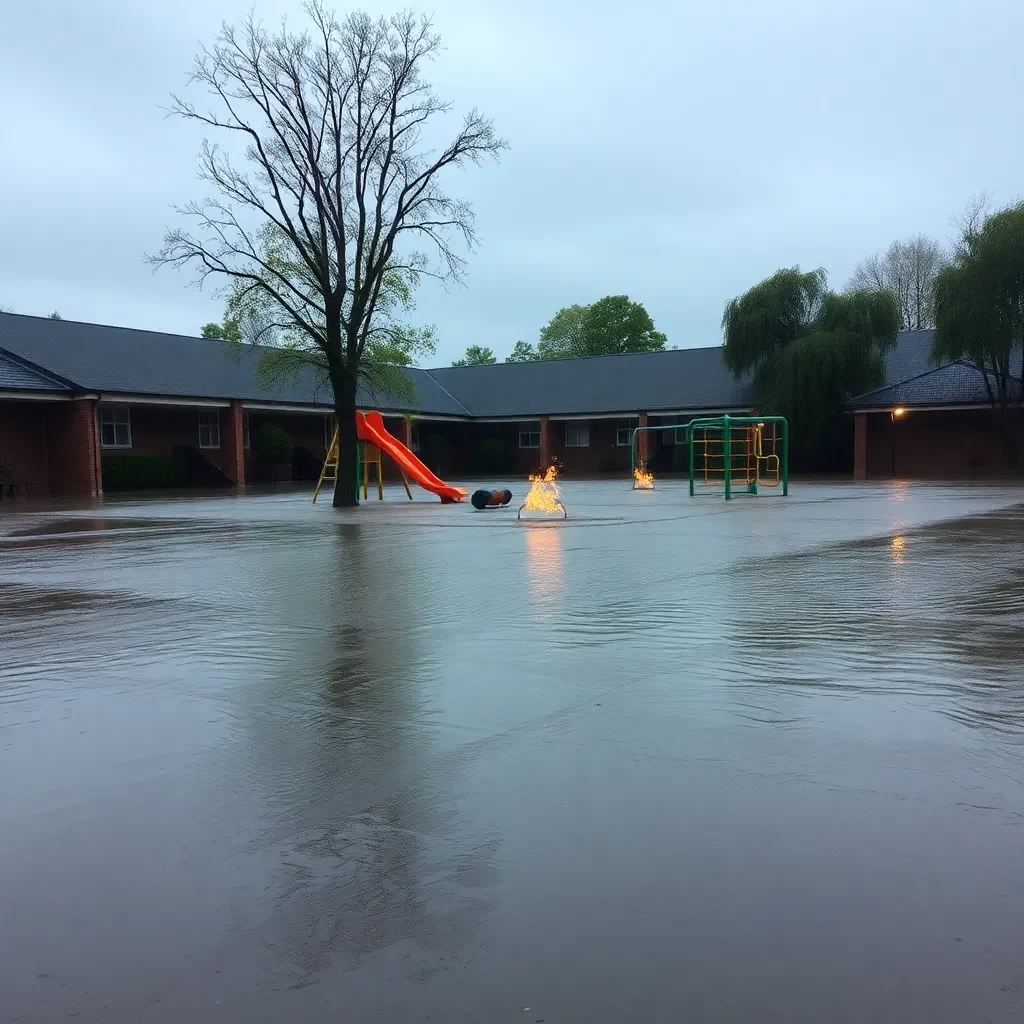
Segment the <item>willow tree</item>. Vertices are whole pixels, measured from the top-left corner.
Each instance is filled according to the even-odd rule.
[[[1024,202],[985,217],[977,216],[964,218],[963,232],[952,263],[939,274],[935,288],[936,332],[932,355],[937,359],[968,359],[980,370],[1001,434],[1007,465],[1015,468],[1019,462],[1019,432],[1024,371]]]
[[[250,305],[285,327],[286,359],[321,367],[331,387],[340,429],[340,461],[334,498],[336,507],[357,504],[355,411],[359,382],[408,353],[401,332],[376,334],[389,285],[397,281],[412,288],[424,275],[457,280],[465,265],[459,248],[472,249],[475,239],[472,209],[443,190],[440,182],[451,169],[497,156],[504,145],[490,120],[471,110],[448,142],[433,147],[451,106],[438,98],[423,75],[441,46],[429,20],[408,13],[385,19],[358,12],[340,20],[316,0],[304,6],[307,29],[267,31],[252,15],[238,27],[224,24],[212,48],[204,48],[194,62],[189,82],[209,92],[210,108],[173,96],[172,112],[220,133],[228,148],[204,140],[199,173],[217,194],[179,209],[193,226],[170,231],[153,263],[195,267],[200,283],[212,278],[226,285],[236,305]]]
[[[821,269],[806,273],[796,268],[780,270],[726,305],[722,321],[724,336],[723,360],[737,377],[751,374],[762,412],[788,417],[795,450],[814,469],[836,455],[849,430],[841,407],[848,398],[884,384],[884,353],[894,344],[900,325],[900,313],[895,296],[888,290],[856,291],[838,295],[828,289],[825,271]]]

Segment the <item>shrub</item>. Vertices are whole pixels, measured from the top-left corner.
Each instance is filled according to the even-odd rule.
[[[103,483],[105,490],[112,491],[157,488],[173,488],[186,486],[187,480],[187,469],[184,457],[176,455],[105,455],[102,461]]]
[[[498,438],[485,438],[478,443],[476,451],[476,458],[477,466],[480,472],[490,474],[500,474],[510,472],[517,468],[517,459],[516,452]]]
[[[271,465],[291,462],[294,448],[292,440],[286,431],[275,423],[265,423],[256,433],[252,443],[253,451],[259,459]]]
[[[626,467],[624,460],[617,451],[604,451],[599,454],[597,461],[599,471],[603,473],[610,473],[624,471]]]

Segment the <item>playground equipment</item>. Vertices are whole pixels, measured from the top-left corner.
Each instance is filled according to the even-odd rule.
[[[466,489],[452,486],[441,480],[411,451],[386,430],[381,414],[375,410],[366,414],[356,411],[356,426],[359,443],[357,463],[357,487],[361,468],[363,499],[367,498],[370,466],[376,465],[378,500],[383,499],[383,487],[381,453],[385,453],[399,466],[407,496],[412,499],[408,484],[409,476],[427,490],[438,495],[443,503],[459,502],[469,494]],[[339,431],[336,425],[313,497],[314,504],[324,483],[336,481],[339,462]]]
[[[689,469],[690,496],[694,496],[697,468],[702,472],[704,487],[723,487],[725,499],[730,501],[734,487],[739,486],[742,493],[757,495],[760,487],[781,487],[783,496],[788,495],[788,421],[782,416],[725,416],[700,418],[690,422]]]
[[[723,416],[701,417],[684,424],[665,424],[634,428],[631,441],[631,465],[635,490],[638,485],[638,468],[643,468],[638,456],[639,433],[646,431],[682,431],[688,446],[689,466],[689,494],[695,496],[698,475],[703,477],[703,487],[723,488],[726,501],[731,499],[734,488],[739,487],[742,493],[757,495],[760,487],[781,487],[783,496],[788,495],[788,421],[782,416]]]

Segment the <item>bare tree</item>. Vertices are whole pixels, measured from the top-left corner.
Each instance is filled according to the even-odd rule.
[[[215,109],[207,111],[180,97],[173,97],[172,112],[244,143],[245,168],[237,164],[231,153],[205,140],[200,157],[201,177],[214,186],[217,196],[179,209],[195,226],[169,231],[154,265],[195,266],[200,284],[211,277],[227,285],[235,310],[249,303],[264,316],[271,310],[296,362],[322,367],[332,387],[342,442],[334,505],[357,504],[355,408],[358,383],[383,365],[407,362],[402,330],[388,314],[389,295],[409,289],[424,275],[458,280],[465,265],[455,243],[472,248],[475,240],[472,208],[442,191],[439,180],[446,170],[497,156],[505,146],[488,119],[471,110],[450,142],[434,149],[426,143],[451,106],[439,100],[422,74],[441,46],[429,19],[406,13],[384,20],[357,12],[340,21],[317,0],[304,5],[309,30],[295,33],[285,25],[271,34],[252,15],[237,28],[224,24],[213,48],[201,50],[189,80],[208,89]]]
[[[847,284],[845,291],[856,291],[885,289],[894,292],[900,309],[901,329],[918,330],[934,327],[934,281],[949,259],[940,244],[922,233],[903,241],[894,241],[884,254],[873,254],[859,264]]]

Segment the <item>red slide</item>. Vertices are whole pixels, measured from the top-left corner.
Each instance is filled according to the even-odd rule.
[[[359,440],[375,444],[384,452],[409,476],[425,489],[438,495],[443,503],[460,501],[468,495],[467,489],[454,487],[441,480],[426,467],[409,449],[386,430],[381,414],[375,411],[364,414],[357,410],[356,417],[357,436]]]

